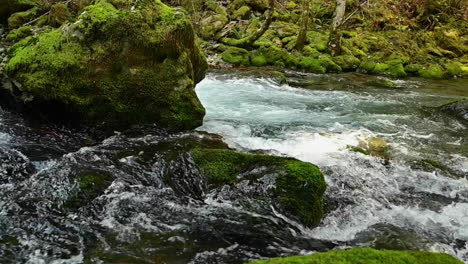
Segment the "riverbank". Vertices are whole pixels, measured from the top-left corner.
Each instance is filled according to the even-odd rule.
[[[463,78],[468,76],[467,37],[467,6],[460,3],[460,10],[454,11],[450,8],[446,10],[437,5],[449,5],[443,1],[429,1],[417,3],[413,1],[372,2],[356,7],[357,1],[348,1],[348,21],[341,26],[340,36],[341,53],[332,55],[329,47],[330,37],[330,25],[334,8],[334,1],[313,2],[310,7],[309,23],[304,47],[298,50],[295,46],[300,29],[302,5],[297,1],[277,1],[272,23],[263,35],[250,46],[233,46],[235,39],[241,39],[255,32],[262,24],[265,19],[261,10],[266,10],[266,3],[259,12],[258,1],[236,1],[226,4],[221,1],[201,1],[202,3],[191,9],[197,29],[203,39],[202,44],[208,54],[215,57],[213,64],[222,65],[222,62],[238,67],[243,66],[257,67],[274,66],[306,72],[323,73],[356,72],[389,77],[396,79],[411,76],[418,76],[429,79]],[[430,18],[422,19],[429,14],[425,12],[433,12]],[[239,15],[242,10],[246,12]]]
[[[345,20],[339,28],[339,37],[340,53],[332,56],[330,48],[330,26],[332,22],[335,3],[330,0],[310,3],[305,44],[301,49],[296,48],[297,38],[301,28],[303,5],[298,1],[275,1],[271,22],[266,31],[256,40],[249,45],[237,45],[239,41],[258,31],[264,24],[269,8],[267,0],[239,0],[230,2],[210,0],[196,1],[179,1],[165,0],[166,3],[180,7],[180,11],[189,15],[199,38],[198,42],[210,58],[212,67],[259,67],[272,66],[305,72],[322,73],[356,72],[373,75],[384,76],[395,79],[416,76],[432,79],[466,78],[468,74],[468,7],[464,1],[433,0],[429,1],[410,1],[370,2],[348,1]],[[5,23],[6,40],[13,44],[32,36],[58,28],[74,20],[90,3],[83,1],[78,5],[72,1],[37,5],[33,2],[14,6],[18,12],[11,15]]]

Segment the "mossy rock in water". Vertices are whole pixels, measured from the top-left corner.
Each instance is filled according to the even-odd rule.
[[[280,258],[250,262],[249,264],[321,264],[330,264],[334,263],[339,264],[410,264],[462,264],[464,263],[452,256],[445,254],[429,252],[411,251],[392,251],[388,250],[381,251],[373,249],[357,248],[356,249],[331,251],[324,253],[318,253],[307,256],[303,256]]]
[[[385,159],[388,159],[388,152],[390,149],[390,145],[385,141],[381,139],[374,137],[367,139],[359,143],[359,147],[365,150],[368,154],[373,156],[378,157]]]
[[[46,114],[65,112],[73,115],[59,117],[63,119],[75,119],[87,124],[106,129],[121,129],[135,124],[154,123],[172,130],[180,130],[191,129],[201,125],[205,111],[194,91],[195,84],[203,79],[207,66],[206,60],[195,41],[195,34],[189,18],[181,11],[169,7],[156,0],[148,0],[140,1],[132,7],[116,1],[107,1],[101,0],[85,9],[75,22],[21,41],[10,49],[10,58],[5,67],[6,73],[20,83],[28,98],[34,98],[28,105],[36,111],[49,110]],[[33,107],[38,105],[46,107]]]
[[[314,226],[318,224],[323,217],[324,209],[323,195],[326,188],[326,184],[323,176],[318,167],[309,163],[290,158],[272,156],[256,154],[247,154],[221,149],[195,149],[191,151],[195,162],[211,186],[215,188],[228,184],[235,184],[243,180],[256,181],[268,174],[277,173],[275,187],[271,191],[271,196],[288,211],[300,219],[305,225]]]
[[[103,193],[112,182],[112,176],[110,173],[102,171],[93,171],[85,171],[81,173],[73,180],[77,187],[75,191],[73,192],[65,203],[65,207],[72,209],[78,208],[87,204],[97,197],[103,194]]]

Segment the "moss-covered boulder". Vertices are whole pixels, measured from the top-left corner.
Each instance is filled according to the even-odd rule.
[[[6,40],[14,42],[29,36],[33,34],[32,27],[28,26],[24,26],[17,29],[11,30],[6,37]]]
[[[419,73],[421,77],[429,79],[443,79],[446,77],[446,73],[443,67],[437,64],[432,64],[419,70]]]
[[[359,147],[363,149],[370,155],[378,157],[385,159],[388,159],[388,153],[390,149],[390,147],[389,143],[379,138],[373,137],[359,142]]]
[[[124,1],[107,1],[101,0],[90,6],[77,18],[76,22],[67,24],[58,29],[27,38],[10,48],[10,58],[5,67],[6,74],[21,84],[22,98],[28,98],[26,105],[38,112],[55,113],[72,113],[71,117],[62,115],[61,119],[73,118],[98,127],[114,129],[127,127],[134,124],[154,123],[172,130],[193,129],[201,124],[205,112],[194,91],[194,85],[202,79],[207,68],[206,60],[196,44],[194,30],[188,17],[181,11],[169,7],[156,0],[141,0],[133,6]]]
[[[361,63],[360,60],[352,55],[341,55],[343,56],[338,56],[333,58],[334,62],[339,65],[342,69],[344,71],[353,71],[357,69]]]
[[[12,14],[8,19],[8,28],[13,29],[21,27],[25,24],[31,21],[37,16],[38,16],[40,10],[36,7],[35,7],[28,10]]]
[[[203,17],[200,22],[199,32],[202,38],[208,40],[213,39],[222,28],[229,22],[228,15],[225,9],[213,1],[208,1],[206,4],[208,11],[203,13]]]
[[[450,255],[438,253],[413,251],[381,251],[373,249],[366,249],[341,250],[331,251],[324,253],[318,253],[307,256],[303,256],[282,258],[277,258],[266,260],[250,262],[249,264],[320,264],[329,264],[333,263],[346,264],[395,264],[399,263],[412,264],[462,264],[463,262]]]
[[[323,217],[324,209],[324,204],[323,195],[326,188],[326,184],[324,178],[319,169],[315,165],[290,158],[272,156],[256,154],[245,154],[223,149],[195,149],[191,151],[195,162],[207,179],[208,184],[215,187],[237,183],[246,180],[250,182],[254,182],[259,180],[266,175],[276,175],[274,187],[270,191],[270,196],[288,211],[294,215],[305,224],[309,226],[314,226],[318,224]]]
[[[31,8],[39,5],[40,1],[38,0],[0,0],[0,24],[6,24],[7,20],[10,16],[12,14],[16,12],[24,11]]]
[[[233,47],[228,47],[221,55],[222,59],[226,62],[234,65],[238,65],[249,66],[250,64],[250,53],[246,50],[241,48]]]

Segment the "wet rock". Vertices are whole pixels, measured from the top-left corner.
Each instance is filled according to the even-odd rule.
[[[440,107],[441,111],[448,113],[454,116],[465,120],[468,121],[468,100],[462,100],[460,101],[454,102]]]
[[[112,176],[109,172],[103,171],[90,170],[79,173],[73,181],[76,187],[72,192],[65,204],[66,207],[74,209],[78,208],[87,204],[95,198],[103,194],[104,190],[112,183]]]
[[[388,151],[390,150],[390,145],[385,141],[381,139],[374,137],[373,137],[366,140],[360,141],[360,142],[358,147],[351,147],[351,150],[354,151],[360,152],[364,154],[379,157],[384,159],[388,159],[389,155]]]
[[[3,184],[19,182],[26,179],[34,173],[35,169],[26,156],[19,152],[11,149],[0,147],[0,184]]]

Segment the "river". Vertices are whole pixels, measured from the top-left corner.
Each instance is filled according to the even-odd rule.
[[[84,133],[28,121],[8,111],[0,111],[0,257],[0,263],[237,263],[262,258],[303,254],[359,246],[387,249],[428,250],[449,253],[468,263],[468,123],[440,111],[436,107],[468,96],[466,80],[430,81],[411,79],[390,83],[386,79],[356,74],[324,75],[288,73],[288,84],[279,84],[275,79],[240,73],[211,73],[197,87],[197,93],[207,111],[203,126],[192,132],[171,134],[151,126],[124,132],[96,142]],[[319,165],[328,183],[326,216],[318,227],[310,229],[281,214],[262,200],[241,200],[243,186],[209,191],[185,151],[194,142],[216,142],[216,137],[205,132],[221,135],[229,146],[240,151],[253,151],[293,157]],[[102,175],[104,187],[85,204],[69,204],[77,194],[77,178],[90,173]],[[384,159],[350,151],[348,146],[356,146],[374,136],[389,143],[390,149]]]

